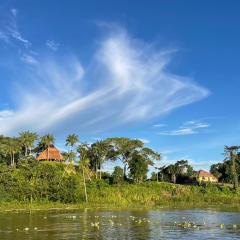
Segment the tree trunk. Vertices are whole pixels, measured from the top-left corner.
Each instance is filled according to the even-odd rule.
[[[233,177],[233,186],[236,191],[238,187],[238,175],[236,169],[236,163],[234,154],[231,152],[232,169]]]
[[[10,154],[11,167],[12,166],[13,166],[12,154]]]
[[[83,177],[84,187],[85,197],[85,201],[88,202],[88,199],[86,186],[85,175],[84,168],[82,165],[82,171]]]
[[[16,165],[15,164],[14,154],[14,152],[12,155],[12,166]]]
[[[176,181],[176,175],[174,173],[172,176],[172,181],[175,185]]]
[[[124,180],[128,179],[127,178],[126,172],[127,170],[127,164],[125,162],[124,167]]]
[[[101,163],[99,166],[99,179],[101,179]]]

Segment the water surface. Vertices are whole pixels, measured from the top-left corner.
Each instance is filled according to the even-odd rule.
[[[240,239],[240,212],[222,212],[210,210],[96,210],[86,209],[81,211],[35,211],[30,213],[24,212],[8,212],[0,213],[0,240],[26,239],[57,240],[67,239],[71,240],[80,239],[174,239],[229,239]]]

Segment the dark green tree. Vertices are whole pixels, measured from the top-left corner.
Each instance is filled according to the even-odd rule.
[[[123,183],[124,179],[124,172],[122,168],[118,166],[115,166],[114,170],[111,176],[112,178],[112,183],[115,184],[119,184]]]
[[[28,131],[23,131],[25,132],[20,132],[19,134],[19,138],[20,144],[24,150],[24,153],[26,157],[29,154],[31,154],[31,151],[34,147],[34,143],[37,139],[38,137],[37,133],[32,132]]]
[[[238,181],[239,183],[237,168],[237,162],[239,157],[238,156],[238,151],[240,148],[240,146],[225,146],[224,149],[226,157],[226,159],[230,160],[231,162],[231,168],[233,177],[232,178],[233,185],[235,190],[239,189],[238,188]]]

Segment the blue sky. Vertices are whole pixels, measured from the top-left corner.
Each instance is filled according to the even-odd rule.
[[[239,1],[145,1],[141,0],[137,1],[28,1],[1,1],[0,8],[0,134],[16,135],[19,131],[26,130],[36,131],[41,134],[52,133],[57,136],[57,145],[62,147],[67,133],[77,133],[83,141],[91,141],[112,136],[123,136],[142,139],[149,145],[163,154],[163,160],[159,165],[168,164],[183,158],[190,161],[196,169],[208,169],[210,165],[223,159],[223,145],[239,144],[240,116],[238,109],[240,83],[239,79],[240,73],[239,59],[240,53],[240,5]]]

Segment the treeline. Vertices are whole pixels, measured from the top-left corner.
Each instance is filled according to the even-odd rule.
[[[218,178],[218,181],[224,183],[232,183],[234,184],[234,188],[237,188],[240,180],[240,154],[239,152],[240,146],[225,146],[224,151],[225,157],[224,161],[216,164],[211,165],[210,170],[211,173]]]
[[[157,172],[153,172],[152,175],[151,180],[159,181],[164,182],[169,182],[182,184],[189,183],[196,183],[196,176],[197,172],[192,169],[194,168],[190,165],[189,164],[187,160],[180,160],[175,163],[176,164],[171,164],[167,166],[164,166],[157,168],[156,169]]]
[[[142,183],[150,180],[155,181],[178,183],[192,183],[196,177],[196,173],[186,160],[181,160],[173,164],[159,168],[154,164],[161,159],[161,154],[145,146],[141,140],[121,137],[109,138],[89,144],[81,141],[76,134],[70,134],[65,140],[66,150],[61,152],[64,157],[64,162],[38,161],[35,159],[41,152],[55,143],[54,135],[48,134],[40,137],[35,133],[27,131],[21,133],[16,137],[0,136],[0,201],[10,201],[14,200],[27,202],[38,201],[47,201],[69,203],[88,201],[88,194],[95,191],[101,194],[101,187],[110,185],[123,186],[133,183]],[[240,174],[240,166],[239,161],[238,148],[233,148],[225,147],[226,158],[225,161],[211,166],[211,171],[221,182],[232,183],[237,187]],[[110,161],[115,162],[121,162],[122,167],[116,166],[111,174],[103,171],[103,165]],[[155,170],[149,180],[147,176],[150,166]]]
[[[148,167],[154,164],[154,161],[161,159],[161,154],[150,148],[146,147],[142,141],[137,139],[121,138],[110,138],[90,144],[86,143],[81,143],[78,136],[75,134],[70,134],[66,139],[65,143],[67,150],[62,152],[65,162],[83,165],[91,171],[88,175],[93,175],[97,178],[101,179],[102,165],[108,161],[114,161],[118,160],[122,162],[123,166],[123,176],[126,180],[129,177],[135,182],[140,182],[146,180],[147,177]],[[0,163],[5,163],[13,167],[18,167],[22,160],[29,156],[36,157],[44,150],[55,143],[55,138],[53,135],[49,134],[40,137],[35,133],[27,131],[25,132],[21,132],[18,137],[12,137],[0,136]],[[120,172],[117,168],[116,172]],[[129,170],[129,175],[126,175]]]
[[[40,137],[35,133],[27,131],[21,133],[16,137],[0,136],[0,200],[36,201],[43,201],[78,202],[82,200],[88,201],[87,190],[87,186],[102,184],[101,180],[104,179],[111,184],[120,184],[124,182],[130,182],[139,183],[147,180],[147,175],[149,166],[153,165],[155,161],[160,160],[161,156],[159,153],[145,146],[143,142],[137,139],[121,138],[110,138],[90,144],[81,142],[76,134],[69,135],[66,139],[66,151],[61,152],[65,159],[63,163],[47,161],[37,161],[36,158],[42,151],[51,146],[54,145],[55,139],[53,135],[49,134]],[[107,173],[102,173],[102,165],[108,161],[118,161],[122,161],[123,168],[117,166],[111,175]]]

